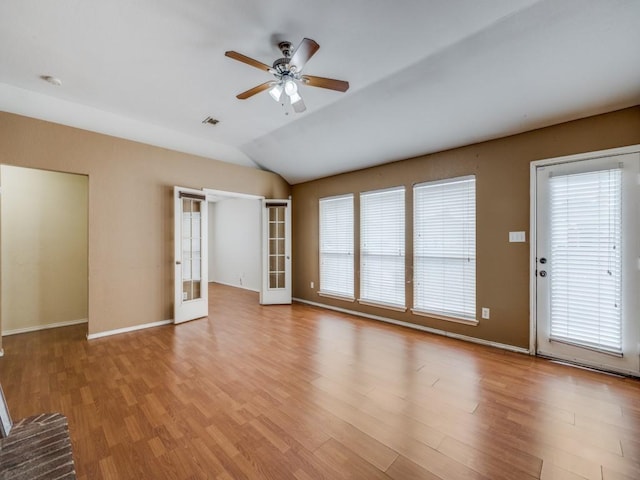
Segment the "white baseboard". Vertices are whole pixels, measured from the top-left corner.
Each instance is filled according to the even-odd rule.
[[[242,289],[255,292],[260,293],[260,289],[250,288],[246,286],[242,285],[238,285],[219,281],[217,280],[213,280],[208,283],[215,283],[223,285]]]
[[[22,328],[2,331],[2,336],[6,336],[18,334],[26,333],[60,327],[70,326],[89,322],[85,317],[84,319],[80,319],[62,322],[53,323],[53,324],[40,325]]]
[[[486,340],[436,329],[420,325],[371,314],[356,311],[319,303],[298,298],[292,300],[305,304],[353,315],[406,327],[439,335],[466,341],[482,345],[489,346],[518,353],[529,354],[529,350],[525,348],[515,346]]]
[[[173,323],[173,318],[172,319],[154,322],[128,327],[90,334],[87,335],[87,339],[90,340],[113,335],[135,331],[143,329],[151,328],[165,325]]]

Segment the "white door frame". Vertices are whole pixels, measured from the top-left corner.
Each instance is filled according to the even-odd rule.
[[[208,244],[207,236],[208,232],[207,219],[208,210],[206,196],[202,190],[177,186],[174,186],[174,302],[174,324],[208,316],[208,260],[207,256]],[[183,239],[182,193],[199,197],[201,202],[200,211],[200,288],[199,297],[185,301],[183,294],[183,256],[182,245]]]
[[[537,315],[537,307],[536,303],[537,293],[537,284],[536,271],[537,267],[536,256],[536,250],[537,228],[536,224],[537,212],[537,178],[536,171],[538,167],[563,163],[577,162],[584,160],[593,159],[640,152],[640,144],[635,145],[610,149],[534,161],[530,163],[530,265],[530,331],[529,354],[536,355],[537,347],[536,343],[537,335],[537,327],[536,323]]]
[[[243,199],[252,200],[257,200],[259,201],[264,199],[264,196],[249,194],[234,192],[219,190],[215,189],[203,188],[202,191],[207,197],[207,202],[213,202],[218,201],[216,197],[231,198]]]
[[[205,195],[208,203],[217,201],[220,197],[225,198],[234,198],[260,201],[261,209],[264,209],[265,196],[242,193],[206,188],[202,188],[202,190],[193,190],[194,193],[198,192]],[[267,301],[264,303],[291,303],[291,229],[291,197],[285,200],[288,205],[287,211],[288,219],[287,225],[288,229],[286,236],[287,248],[287,277],[286,281],[288,285],[288,299],[283,300],[279,297],[275,302]],[[265,250],[265,236],[264,219],[262,225],[261,253],[262,263],[261,273],[262,279],[260,293],[260,303],[272,297],[265,291],[268,287],[265,279],[267,272],[265,265],[267,261]],[[208,271],[208,262],[204,267]],[[280,201],[278,200],[268,200],[271,201]],[[208,282],[208,274],[207,276],[207,284]]]
[[[266,199],[262,200],[261,208],[262,226],[262,278],[260,294],[260,305],[283,304],[292,304],[292,290],[291,281],[292,277],[291,250],[291,198],[288,199]],[[271,271],[270,264],[270,234],[271,228],[269,216],[269,206],[284,207],[284,231],[275,235],[284,234],[284,241],[283,250],[278,252],[277,257],[283,257],[284,266],[284,272],[278,272],[278,276],[283,282],[283,286],[270,287],[270,275]],[[283,267],[275,267],[279,269]],[[280,277],[280,273],[284,274]]]

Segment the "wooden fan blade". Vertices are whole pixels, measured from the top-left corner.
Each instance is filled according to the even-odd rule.
[[[343,92],[347,91],[349,87],[349,83],[346,81],[314,76],[305,75],[301,77],[301,78],[304,83],[311,86],[329,89],[338,91]]]
[[[318,43],[313,40],[306,38],[304,38],[294,52],[289,63],[297,68],[296,72],[301,72],[304,66],[307,62],[317,51],[320,47]]]
[[[272,67],[265,64],[256,60],[234,51],[226,51],[225,56],[244,63],[259,69],[272,73],[273,71]]]
[[[246,99],[269,88],[273,85],[274,82],[270,81],[259,85],[237,95],[238,100],[239,99]]]

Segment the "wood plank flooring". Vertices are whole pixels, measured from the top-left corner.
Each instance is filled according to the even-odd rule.
[[[295,479],[299,480],[332,479],[458,480],[463,479],[557,479],[640,480],[640,382],[578,369],[531,357],[467,343],[303,305],[260,307],[255,293],[214,284],[210,290],[211,313],[209,318],[88,341],[82,325],[3,338],[5,357],[0,359],[0,377],[14,420],[40,412],[58,411],[68,416],[78,479]]]

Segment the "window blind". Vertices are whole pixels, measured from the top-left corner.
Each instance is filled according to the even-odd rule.
[[[476,223],[475,176],[468,176],[440,181],[424,183],[414,186],[414,311],[470,320],[476,320],[476,243],[475,239]]]
[[[621,258],[621,217],[622,173],[619,168],[600,171],[554,176],[549,179],[551,209],[550,228],[551,251],[549,264],[551,289],[550,294],[550,338],[614,353],[622,353],[622,333],[621,286],[622,281]]]
[[[354,262],[353,258],[354,242],[353,195],[348,195],[324,198],[319,201],[320,259],[320,293],[350,298],[354,298]]]
[[[361,243],[360,258],[360,301],[404,308],[405,304],[405,192],[404,187],[362,193],[360,197],[360,239]]]

